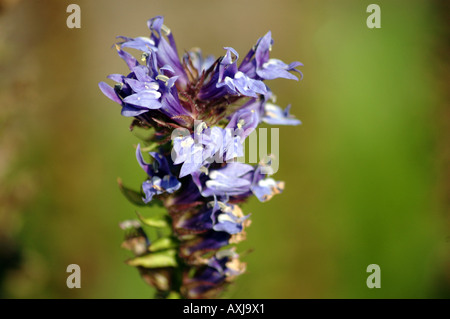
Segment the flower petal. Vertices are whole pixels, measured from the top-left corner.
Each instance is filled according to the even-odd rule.
[[[145,90],[128,96],[123,100],[125,103],[149,109],[158,109],[162,107],[162,106],[161,102],[157,99],[162,95],[158,91],[152,90]]]
[[[119,104],[122,104],[122,101],[113,88],[106,83],[102,81],[98,85],[103,94],[113,101]]]

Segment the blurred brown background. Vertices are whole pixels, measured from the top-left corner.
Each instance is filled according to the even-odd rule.
[[[368,29],[366,8],[372,1],[202,1],[87,1],[75,1],[81,8],[81,29],[68,29],[66,8],[72,1],[9,0],[0,2],[0,296],[6,298],[150,298],[154,292],[141,281],[136,271],[123,263],[129,254],[120,248],[123,232],[117,227],[120,220],[134,218],[135,208],[121,196],[115,180],[119,175],[129,185],[138,185],[144,178],[134,158],[133,146],[138,140],[128,129],[131,120],[120,117],[120,108],[102,95],[97,86],[109,73],[126,73],[126,67],[111,47],[117,35],[135,36],[148,35],[146,20],[161,14],[174,34],[180,54],[191,47],[201,47],[203,52],[220,56],[224,46],[232,46],[243,57],[260,36],[271,30],[275,41],[272,56],[288,62],[298,60],[304,63],[302,82],[276,80],[269,84],[282,106],[292,103],[292,113],[304,122],[300,127],[280,127],[280,168],[275,177],[286,182],[286,192],[264,204],[253,199],[242,208],[252,215],[253,222],[248,231],[248,240],[238,246],[238,251],[254,250],[245,257],[249,269],[225,294],[231,298],[450,298],[449,168],[449,45],[448,6],[439,1],[374,1],[381,6],[381,29]],[[81,265],[82,289],[67,289],[66,284],[66,266],[73,263]],[[368,289],[366,267],[374,263],[381,266],[381,289]]]

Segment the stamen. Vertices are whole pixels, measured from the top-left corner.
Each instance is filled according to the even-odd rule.
[[[170,27],[169,29],[166,25],[163,24],[161,27],[161,30],[166,34],[164,35],[169,36],[171,33]]]
[[[170,78],[164,75],[160,74],[155,77],[157,78],[155,79],[160,80],[166,83],[167,85],[167,82],[169,79]]]
[[[146,61],[149,56],[150,55],[146,52],[143,52],[141,55],[141,61],[144,62]]]

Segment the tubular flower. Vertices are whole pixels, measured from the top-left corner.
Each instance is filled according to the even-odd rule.
[[[224,55],[218,58],[206,56],[197,48],[187,51],[180,59],[172,31],[163,24],[163,17],[157,16],[147,21],[150,36],[134,38],[119,36],[115,48],[120,58],[124,60],[129,69],[128,75],[112,74],[106,77],[116,83],[99,82],[99,88],[107,97],[121,106],[121,115],[132,118],[131,130],[136,127],[145,129],[150,133],[136,149],[137,162],[147,175],[138,192],[119,184],[125,196],[138,206],[146,207],[161,206],[169,213],[163,217],[152,214],[145,216],[138,213],[139,220],[124,221],[121,226],[126,232],[124,247],[132,251],[135,256],[126,262],[136,267],[145,281],[157,289],[157,298],[215,298],[228,284],[245,271],[246,265],[240,261],[234,245],[246,238],[245,230],[250,224],[250,214],[245,215],[238,205],[253,195],[263,202],[284,191],[284,183],[270,178],[265,165],[253,165],[237,162],[237,158],[243,156],[245,139],[263,122],[275,125],[297,125],[301,122],[289,114],[290,105],[284,110],[273,103],[274,97],[265,81],[277,78],[299,80],[292,72],[302,73],[297,69],[301,62],[285,63],[269,56],[273,43],[270,31],[258,40],[241,61],[238,53],[232,47],[225,47]],[[154,237],[144,230],[148,227],[167,229],[156,232],[165,236]]]

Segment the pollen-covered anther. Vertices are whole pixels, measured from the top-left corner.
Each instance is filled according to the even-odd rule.
[[[169,29],[166,25],[162,24],[161,28],[161,32],[162,30],[166,36],[169,36],[171,33],[170,27]]]
[[[245,121],[244,119],[240,119],[237,124],[238,129],[240,129],[245,125]]]
[[[160,74],[155,77],[157,80],[160,80],[166,83],[166,85],[169,79],[170,78],[164,75]]]
[[[144,62],[148,59],[149,55],[147,52],[143,52],[141,55],[141,58],[140,58],[142,62]]]

